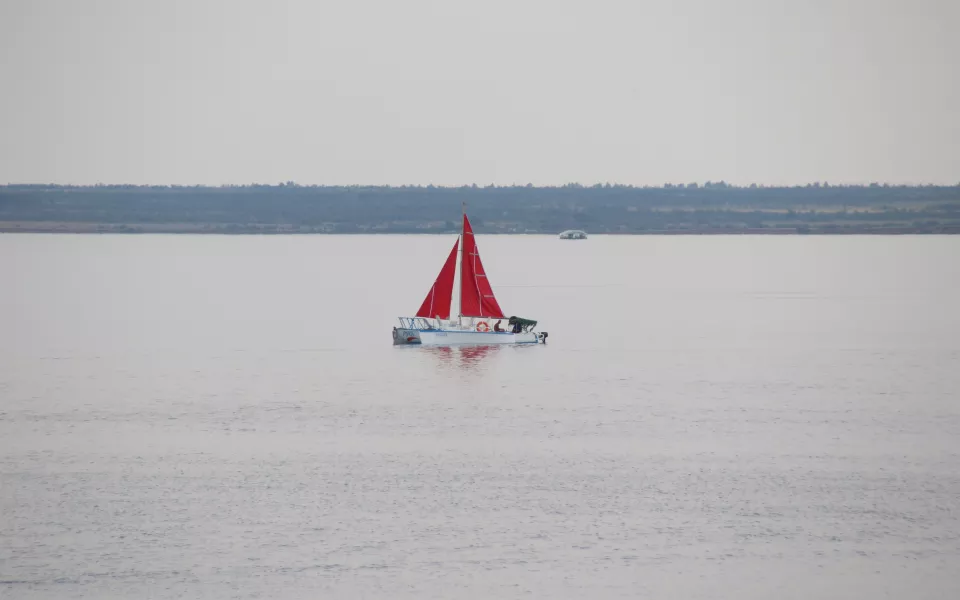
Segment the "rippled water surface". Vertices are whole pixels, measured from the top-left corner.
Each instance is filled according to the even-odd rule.
[[[289,237],[4,235],[0,245],[0,598],[513,598],[957,598],[960,590],[960,237],[601,237],[569,242],[546,236],[480,236],[480,249],[501,305],[511,314],[534,318],[551,334],[546,347],[433,349],[390,345],[395,316],[416,310],[453,242],[451,236]]]

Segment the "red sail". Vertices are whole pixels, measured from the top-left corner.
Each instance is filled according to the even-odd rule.
[[[505,318],[494,295],[480,258],[472,228],[465,214],[463,220],[463,251],[461,267],[461,312],[463,316],[495,318]]]
[[[454,245],[439,274],[417,313],[416,317],[449,319],[454,281],[459,240]]]

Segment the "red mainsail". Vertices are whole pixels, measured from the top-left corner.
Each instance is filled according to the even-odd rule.
[[[480,258],[472,228],[465,214],[463,218],[463,251],[461,265],[461,315],[471,317],[505,318],[494,295]]]
[[[416,317],[449,319],[450,315],[452,296],[455,275],[456,261],[459,239],[454,245],[439,274],[417,313]]]

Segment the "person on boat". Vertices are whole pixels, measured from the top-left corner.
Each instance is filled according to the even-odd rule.
[[[500,332],[504,331],[500,326],[500,320],[498,320],[495,324],[493,330],[496,332]]]

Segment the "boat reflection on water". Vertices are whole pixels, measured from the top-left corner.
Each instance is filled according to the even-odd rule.
[[[469,346],[423,346],[417,349],[437,358],[440,364],[466,370],[478,369],[483,363],[502,350],[502,346],[482,345]]]

